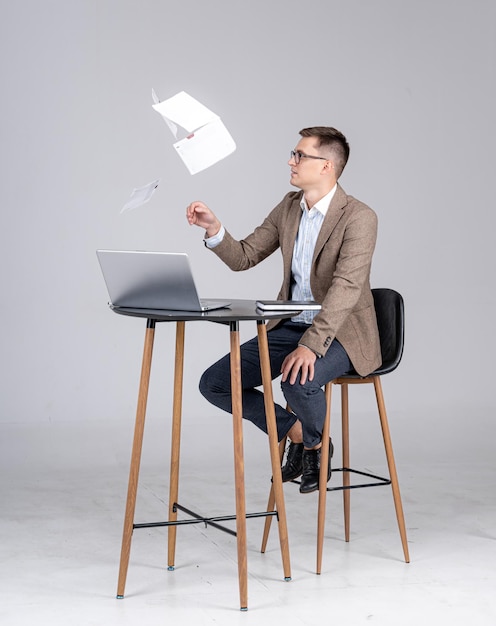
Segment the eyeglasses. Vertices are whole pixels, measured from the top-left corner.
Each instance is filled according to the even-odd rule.
[[[328,159],[324,157],[309,155],[305,154],[300,151],[296,151],[292,150],[290,153],[290,158],[294,159],[295,163],[295,164],[299,164],[302,157],[303,158],[326,160],[326,161],[330,159]]]

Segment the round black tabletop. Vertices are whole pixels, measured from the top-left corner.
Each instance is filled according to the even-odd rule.
[[[252,320],[261,321],[273,319],[285,319],[293,317],[301,311],[297,309],[290,311],[262,311],[256,307],[256,302],[253,300],[225,299],[226,306],[225,307],[207,311],[182,311],[118,307],[110,305],[111,310],[118,314],[127,316],[147,318],[157,322],[164,321],[210,321],[220,323],[227,323],[246,320]]]

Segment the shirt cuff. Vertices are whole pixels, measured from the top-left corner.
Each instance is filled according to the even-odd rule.
[[[221,227],[217,234],[213,236],[208,238],[204,238],[204,244],[206,247],[211,249],[216,247],[219,243],[220,244],[224,237],[225,233],[225,229],[223,225],[221,225]]]

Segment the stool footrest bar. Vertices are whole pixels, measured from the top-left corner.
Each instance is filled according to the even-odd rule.
[[[391,484],[391,479],[383,477],[369,473],[349,468],[342,467],[344,468],[337,468],[332,470],[334,474],[334,472],[345,472],[355,474],[369,478],[373,479],[376,482],[368,483],[362,483],[351,485],[344,485],[333,487],[328,487],[326,491],[338,491],[355,489],[362,488],[384,486]]]
[[[368,483],[362,483],[351,485],[342,485],[334,487],[327,487],[327,492],[347,490],[370,487],[386,486],[391,484],[391,479],[384,477],[361,471],[349,468],[333,468],[331,473],[340,472],[346,472],[355,474],[373,479],[376,482]],[[301,484],[299,480],[292,481],[297,484]]]

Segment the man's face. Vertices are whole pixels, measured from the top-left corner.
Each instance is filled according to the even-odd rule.
[[[322,179],[322,173],[327,161],[317,146],[317,139],[313,137],[302,137],[294,149],[294,153],[301,153],[294,156],[292,156],[288,162],[290,166],[290,184],[303,190],[309,189],[321,183]]]

